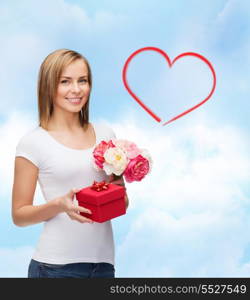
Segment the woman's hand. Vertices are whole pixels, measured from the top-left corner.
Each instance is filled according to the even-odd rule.
[[[58,198],[58,207],[59,205],[60,209],[62,212],[66,212],[69,217],[73,220],[75,220],[81,223],[93,223],[93,221],[91,219],[84,217],[80,215],[80,212],[91,214],[91,211],[81,206],[75,205],[73,202],[74,194],[81,190],[79,189],[71,189],[67,194],[63,196]]]
[[[122,176],[118,176],[114,174],[111,174],[109,178],[109,182],[113,184],[124,186],[125,186],[124,180]]]

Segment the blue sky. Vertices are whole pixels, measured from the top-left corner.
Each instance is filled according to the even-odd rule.
[[[67,48],[79,51],[89,60],[93,75],[93,86],[90,108],[91,121],[107,122],[114,130],[119,138],[126,138],[134,141],[148,150],[152,155],[154,163],[152,172],[143,182],[127,184],[130,206],[127,215],[113,220],[116,243],[116,271],[118,277],[177,277],[206,276],[211,277],[250,276],[250,238],[248,234],[250,227],[249,190],[250,160],[249,156],[250,68],[250,5],[248,0],[188,1],[87,1],[61,0],[37,2],[27,1],[2,1],[0,5],[1,68],[0,83],[2,98],[0,105],[0,142],[1,149],[0,194],[1,198],[0,221],[1,230],[0,243],[0,277],[26,277],[27,266],[41,229],[41,224],[24,228],[14,227],[10,217],[11,193],[15,147],[20,137],[37,124],[37,106],[36,91],[37,75],[40,64],[49,53],[58,48]],[[214,66],[217,77],[217,86],[213,97],[201,107],[180,119],[164,127],[152,119],[130,96],[123,85],[121,73],[124,63],[130,54],[140,48],[149,46],[158,47],[165,51],[171,59],[184,52],[196,52],[206,57]],[[210,71],[200,61],[188,58],[179,61],[169,70],[162,57],[154,53],[147,52],[136,57],[129,66],[128,79],[134,91],[165,121],[193,105],[206,96],[212,85]],[[44,203],[39,186],[36,192],[35,203]]]

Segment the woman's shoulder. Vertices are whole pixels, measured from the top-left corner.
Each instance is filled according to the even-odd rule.
[[[17,157],[19,156],[24,157],[29,160],[35,165],[39,168],[40,168],[43,156],[44,156],[42,149],[44,149],[44,146],[48,148],[47,143],[44,142],[40,127],[36,127],[27,131],[22,135],[17,144],[15,156]]]
[[[23,145],[29,145],[33,144],[36,145],[42,142],[42,130],[40,126],[36,126],[32,128],[31,128],[22,134],[18,142],[18,146]]]
[[[109,123],[105,121],[99,121],[95,122],[91,122],[94,127],[98,132],[99,136],[105,139],[115,138],[115,133],[113,129],[113,126]]]

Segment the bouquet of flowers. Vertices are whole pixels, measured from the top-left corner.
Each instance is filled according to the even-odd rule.
[[[113,175],[115,179],[116,175],[118,178],[124,175],[126,182],[140,181],[151,171],[152,167],[152,159],[150,155],[146,149],[142,149],[138,148],[136,144],[130,141],[122,139],[113,139],[106,141],[102,141],[94,148],[93,153],[93,164],[95,169],[99,171],[104,170],[107,175]]]

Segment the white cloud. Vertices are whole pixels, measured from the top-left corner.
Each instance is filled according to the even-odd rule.
[[[228,126],[212,125],[207,121],[194,121],[189,125],[184,124],[185,129],[181,126],[177,130],[172,127],[172,131],[166,127],[162,128],[158,127],[153,129],[145,128],[141,125],[137,125],[126,117],[126,121],[114,125],[118,136],[124,136],[131,140],[138,141],[138,146],[149,149],[153,158],[154,166],[151,174],[141,182],[128,185],[132,195],[136,195],[136,199],[142,193],[143,189],[147,190],[147,194],[142,198],[143,203],[147,202],[151,203],[152,196],[155,200],[154,203],[178,210],[179,205],[191,204],[196,210],[204,206],[215,205],[224,209],[223,201],[237,203],[234,199],[235,195],[244,201],[244,195],[241,195],[239,189],[240,183],[247,183],[250,172],[249,160],[248,156],[249,148],[249,143],[247,138],[244,134],[237,131],[234,127]],[[185,188],[185,194],[179,197],[178,192],[182,192]],[[155,188],[148,190],[149,183]],[[216,198],[211,202],[210,197]],[[138,205],[143,204],[137,200]],[[217,192],[219,196],[215,196]]]
[[[150,128],[139,125],[129,118],[116,124],[111,124],[119,138],[126,138],[149,150],[154,160],[153,171],[143,181],[126,184],[130,202],[130,208],[126,216],[128,232],[119,244],[117,256],[117,265],[118,275],[126,277],[183,276],[246,276],[250,265],[241,261],[250,242],[248,233],[250,228],[249,215],[250,195],[243,191],[249,184],[250,173],[249,140],[245,134],[233,126],[210,123],[205,117],[202,121],[195,118],[190,123],[186,122],[184,126],[168,128]]]
[[[0,278],[27,278],[28,274],[28,268],[34,249],[30,246],[22,246],[24,247],[12,248],[0,248]]]
[[[70,4],[63,0],[36,2],[28,0],[26,1],[14,1],[8,4],[4,3],[0,3],[0,15],[4,26],[0,31],[0,37],[3,42],[0,49],[1,61],[1,73],[0,78],[1,94],[2,98],[7,100],[11,105],[8,110],[18,107],[22,107],[34,109],[36,102],[36,86],[38,73],[40,65],[47,55],[53,51],[60,48],[68,48],[86,52],[92,53],[97,44],[105,47],[106,33],[118,32],[119,26],[123,26],[127,21],[126,17],[121,14],[115,14],[105,10],[95,12],[93,16],[90,16],[87,11],[75,4]],[[6,107],[6,101],[1,101],[0,106],[1,113],[5,115]]]
[[[35,32],[44,38],[44,40],[51,39],[52,37],[61,39],[71,32],[73,36],[77,33],[81,33],[81,39],[105,32],[107,30],[114,30],[122,23],[127,20],[125,15],[118,13],[114,13],[109,10],[98,10],[94,12],[93,16],[90,16],[89,12],[78,5],[63,0],[45,1],[38,3],[34,3],[34,1],[26,0],[21,3],[17,0],[7,4],[3,3],[1,5],[1,16],[3,21],[8,28],[15,29],[15,32]]]
[[[171,215],[161,209],[156,209],[153,204],[151,208],[143,209],[136,219],[131,221],[131,228],[124,240],[118,247],[117,256],[117,276],[122,277],[220,277],[248,276],[247,271],[247,264],[240,264],[245,249],[250,242],[248,233],[250,228],[249,221],[235,210],[235,215],[229,215],[218,212],[216,210],[204,211],[200,213],[183,215],[179,218]]]
[[[240,1],[242,0],[228,0],[223,8],[218,14],[217,19],[218,23],[226,23],[231,21],[231,18],[235,16],[236,15],[248,16],[250,15],[249,8],[249,2],[246,0]]]

